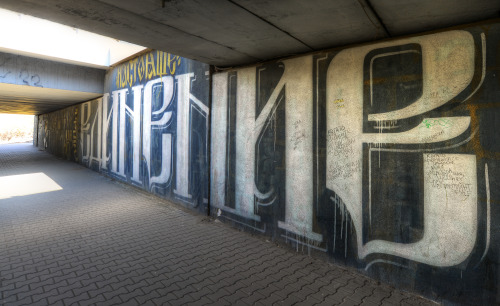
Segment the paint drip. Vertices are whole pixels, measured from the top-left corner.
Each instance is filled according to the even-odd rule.
[[[333,247],[334,254],[337,246],[336,242],[337,236],[337,211],[339,212],[341,220],[340,219],[341,224],[340,235],[340,239],[344,241],[344,253],[345,259],[347,256],[347,246],[348,240],[349,226],[352,222],[345,204],[339,196],[336,194],[330,198],[334,203],[335,207],[334,208],[334,224]],[[352,223],[351,225],[351,232],[352,230]]]

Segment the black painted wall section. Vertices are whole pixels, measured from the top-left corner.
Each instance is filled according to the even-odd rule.
[[[104,97],[57,112],[38,116],[38,145],[56,154],[76,161],[112,177],[205,213],[209,200],[212,215],[243,229],[270,237],[277,242],[291,244],[294,248],[355,268],[369,276],[438,300],[462,304],[487,305],[500,303],[499,281],[500,234],[500,193],[499,189],[500,161],[500,23],[483,25],[308,55],[209,75],[209,66],[155,50],[112,69],[107,74]],[[211,143],[208,151],[209,127]]]
[[[105,93],[103,98],[85,103],[80,106],[79,160],[89,167],[119,180],[124,181],[160,196],[205,213],[208,209],[208,152],[209,80],[210,76],[208,65],[160,51],[152,51],[120,65],[109,71],[106,76]]]
[[[34,145],[43,150],[45,150],[61,158],[72,161],[78,162],[78,145],[79,113],[79,106],[72,106],[61,110],[37,116],[35,116],[35,124]]]
[[[500,206],[499,175],[500,171],[500,25],[495,23],[303,56],[215,74],[212,81],[211,172],[211,210],[214,216],[243,229],[271,237],[274,241],[291,244],[298,249],[328,257],[330,261],[349,265],[372,277],[438,300],[475,305],[500,304],[499,280],[500,236],[499,232]]]

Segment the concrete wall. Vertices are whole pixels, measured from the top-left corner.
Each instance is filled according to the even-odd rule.
[[[36,147],[38,147],[38,116],[33,116],[34,120],[33,131],[33,145]]]
[[[0,52],[0,82],[9,84],[48,88],[75,91],[98,93],[102,94],[103,90],[104,70],[93,68],[74,65],[19,55]]]
[[[209,97],[210,77],[208,65],[159,51],[154,51],[131,60],[112,69],[106,74],[105,93],[103,97],[80,105],[78,121],[80,125],[78,158],[80,162],[91,168],[123,181],[205,213],[208,208],[208,139]]]
[[[79,106],[72,106],[61,110],[50,113],[35,116],[35,124],[37,124],[33,137],[34,139],[34,145],[40,149],[45,150],[59,157],[72,161],[78,162],[78,132],[79,126],[78,122],[79,118]]]
[[[75,65],[37,58],[0,52],[0,112],[37,115],[51,112],[73,104],[100,97],[103,93],[105,70]]]
[[[324,52],[216,73],[211,77],[207,65],[159,51],[150,52],[112,69],[107,73],[103,98],[37,117],[38,146],[64,158],[77,161],[95,170],[201,212],[211,211],[214,216],[237,227],[262,235],[333,262],[348,265],[372,277],[435,299],[470,304],[494,304],[500,302],[499,282],[500,230],[495,220],[500,220],[500,191],[497,187],[500,170],[500,24],[485,25]],[[210,116],[211,148],[207,147]]]
[[[212,83],[211,165],[211,211],[219,218],[247,230],[271,236],[273,240],[290,243],[300,250],[324,255],[332,261],[349,265],[370,276],[435,299],[474,304],[494,304],[500,302],[499,281],[500,230],[495,220],[500,220],[500,191],[498,186],[500,171],[500,24],[490,24],[475,27],[401,39],[277,61],[215,74]]]

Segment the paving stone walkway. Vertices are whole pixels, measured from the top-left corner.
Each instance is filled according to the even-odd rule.
[[[25,179],[34,173],[52,182],[46,186],[60,185],[60,190],[3,198],[1,194],[7,190],[0,185],[0,305],[274,305],[436,305],[431,301],[383,285],[350,271],[301,254],[231,228],[210,218],[193,213],[161,199],[114,181],[76,164],[58,159],[27,144],[0,146],[0,177],[20,175]],[[26,184],[27,193],[33,186]]]

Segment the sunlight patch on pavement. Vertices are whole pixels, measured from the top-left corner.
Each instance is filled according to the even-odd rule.
[[[21,196],[37,194],[61,190],[64,189],[44,173],[30,173],[32,174],[13,175],[0,177],[0,199],[6,199],[17,196]]]

